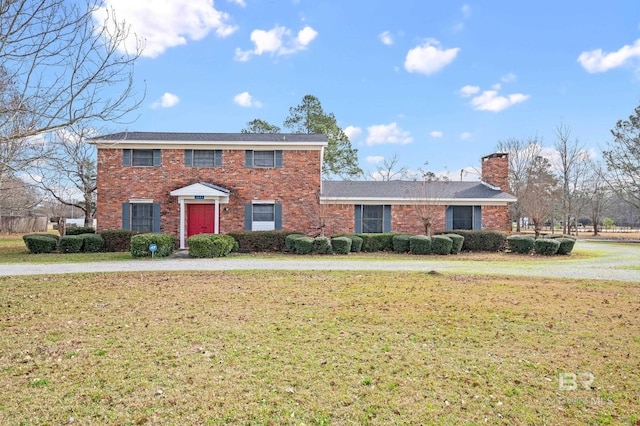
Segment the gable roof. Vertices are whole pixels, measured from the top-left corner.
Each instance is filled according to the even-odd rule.
[[[327,203],[354,204],[409,204],[435,201],[439,204],[463,204],[504,205],[508,203],[518,201],[515,197],[483,182],[459,181],[436,181],[432,182],[414,181],[324,181],[321,200]]]
[[[275,133],[202,133],[180,132],[120,132],[92,138],[89,142],[95,144],[99,148],[112,148],[116,146],[120,148],[157,147],[167,148],[188,146],[195,147],[237,148],[248,149],[253,146],[261,146],[273,149],[297,149],[306,147],[302,149],[320,149],[328,144],[327,137],[321,134]]]

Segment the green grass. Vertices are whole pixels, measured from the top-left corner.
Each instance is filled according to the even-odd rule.
[[[601,281],[374,272],[256,272],[80,274],[57,276],[0,277],[0,424],[66,424],[72,417],[77,424],[453,424],[634,424],[638,417],[640,290],[637,284]],[[595,377],[591,389],[559,390],[559,374],[563,372],[589,372]]]
[[[5,263],[78,263],[94,261],[113,260],[131,260],[132,258],[129,252],[123,253],[55,253],[31,254],[27,249],[22,239],[22,235],[2,235],[0,238],[0,264]]]

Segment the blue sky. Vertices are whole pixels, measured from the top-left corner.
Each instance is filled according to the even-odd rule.
[[[396,154],[400,164],[414,170],[428,162],[427,170],[448,171],[458,180],[462,168],[479,167],[480,157],[494,152],[499,139],[539,137],[547,148],[555,143],[554,128],[564,123],[596,159],[611,139],[610,132],[617,120],[627,118],[640,103],[640,3],[636,0],[611,0],[511,2],[493,0],[470,2],[415,0],[377,1],[335,0],[105,0],[146,42],[145,50],[136,67],[136,84],[147,89],[144,104],[130,117],[134,122],[113,126],[112,131],[238,132],[254,117],[281,126],[291,107],[298,105],[306,94],[317,96],[326,112],[333,112],[359,154],[362,169],[372,171],[381,160]],[[477,178],[471,172],[464,179]]]

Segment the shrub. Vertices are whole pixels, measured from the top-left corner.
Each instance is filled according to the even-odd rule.
[[[45,253],[51,253],[55,251],[57,247],[58,241],[58,237],[53,234],[29,234],[23,236],[23,240],[27,248],[32,254]]]
[[[332,247],[330,239],[327,237],[316,237],[313,241],[313,252],[319,254],[332,254]]]
[[[555,239],[544,238],[540,238],[535,241],[534,247],[537,254],[546,255],[554,255],[557,253],[560,246],[560,242]]]
[[[558,238],[555,240],[560,242],[560,245],[558,249],[557,254],[562,255],[567,255],[571,253],[575,244],[576,240],[573,238]]]
[[[399,234],[393,236],[392,240],[393,250],[399,253],[405,253],[409,252],[410,248],[410,244],[409,240],[411,236],[409,235]]]
[[[155,257],[165,257],[170,255],[174,251],[176,241],[174,235],[159,233],[145,233],[143,234],[134,235],[131,239],[131,244],[130,251],[133,257],[148,257],[152,256],[152,253],[149,249],[150,244],[156,244],[157,250],[153,255]]]
[[[191,257],[202,258],[210,258],[226,256],[233,250],[235,240],[228,235],[212,234],[200,234],[191,236],[186,240],[189,248],[189,254]]]
[[[58,245],[58,250],[62,253],[76,253],[80,252],[83,244],[83,238],[78,235],[65,235],[60,238]]]
[[[300,238],[295,239],[295,252],[298,254],[311,254],[313,251],[314,239],[310,237],[305,236]]]
[[[447,236],[441,235],[435,235],[431,237],[431,249],[432,253],[442,255],[447,255],[451,253],[452,248],[453,244],[453,240]]]
[[[445,236],[451,239],[452,243],[451,254],[459,254],[462,249],[464,242],[465,238],[461,235],[457,234],[446,234]]]
[[[92,233],[83,234],[78,236],[83,239],[82,251],[92,253],[100,251],[104,245],[104,241],[102,237],[98,235]]]
[[[431,254],[431,240],[429,237],[422,235],[418,235],[409,237],[409,241],[410,249],[411,253],[416,254],[424,255]]]
[[[73,235],[90,234],[94,234],[96,233],[95,228],[91,227],[85,227],[73,226],[65,229],[65,235],[71,236]]]
[[[454,234],[460,235],[464,237],[464,241],[461,250],[462,251],[481,252],[479,251],[498,252],[503,251],[506,245],[507,235],[505,232],[497,231],[473,230],[455,230],[442,233],[447,235]]]
[[[507,237],[507,245],[510,251],[517,253],[523,254],[527,254],[531,252],[534,248],[535,244],[535,240],[533,236],[519,235],[516,235]]]
[[[272,231],[243,231],[231,232],[228,235],[234,238],[238,243],[239,248],[238,251],[247,253],[248,252],[262,252],[266,251],[283,252],[286,247],[286,237],[291,234],[296,232],[284,230],[276,230]]]
[[[103,238],[104,244],[103,249],[107,252],[125,252],[130,251],[131,239],[134,234],[132,231],[124,229],[113,229],[111,230],[104,230],[99,234]]]
[[[286,251],[290,252],[294,252],[295,250],[295,239],[302,237],[306,236],[305,235],[298,233],[292,233],[294,234],[290,234],[285,237],[285,247]]]
[[[336,237],[331,239],[331,244],[333,252],[337,254],[347,254],[351,251],[352,243],[352,239],[348,237]]]
[[[351,252],[360,252],[362,249],[363,243],[363,239],[360,237],[356,235],[349,235],[348,238],[351,239],[352,244],[351,245]]]

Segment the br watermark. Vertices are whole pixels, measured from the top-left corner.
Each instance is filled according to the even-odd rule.
[[[564,391],[573,391],[579,389],[591,390],[593,382],[595,381],[595,377],[592,373],[588,372],[562,372],[558,374],[559,380],[559,390]]]

